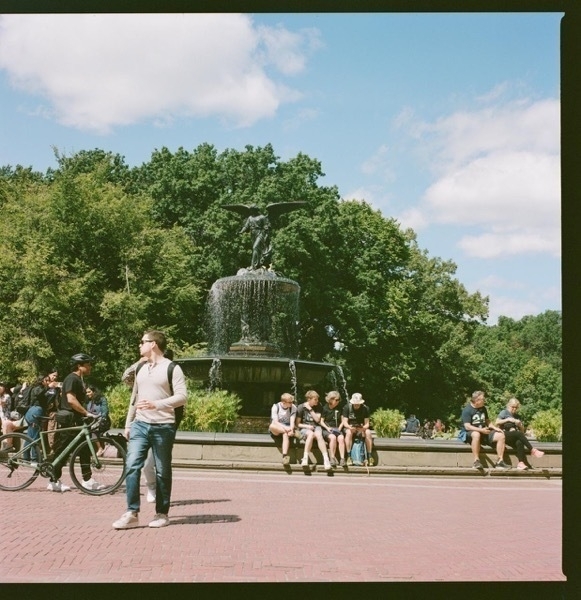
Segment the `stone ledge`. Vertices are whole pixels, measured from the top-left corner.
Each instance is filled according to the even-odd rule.
[[[281,451],[268,434],[254,434],[195,432],[178,432],[173,454],[173,464],[195,468],[255,470],[268,470],[279,471],[284,468],[281,463]],[[470,446],[457,440],[427,440],[407,437],[402,439],[374,438],[373,455],[377,466],[371,467],[369,472],[397,474],[482,476],[481,472],[473,470]],[[485,468],[484,473],[494,476],[560,477],[562,473],[562,446],[556,443],[536,443],[547,454],[539,459],[530,459],[531,470],[517,471],[514,450],[509,449],[504,460],[514,468],[505,472],[492,469],[497,456],[492,448],[484,447],[480,457]],[[303,452],[303,445],[290,449],[291,466],[285,468],[288,472],[303,471],[298,462]],[[310,463],[317,466],[315,472],[322,470],[322,457],[316,447],[310,454]],[[333,473],[352,474],[367,470],[363,467],[351,467],[347,470],[337,469]]]
[[[465,477],[486,477],[541,478],[562,478],[562,468],[537,468],[525,471],[519,471],[513,468],[505,471],[496,470],[492,468],[481,471],[477,471],[471,468],[459,467],[454,468],[418,467],[378,466],[368,467],[352,466],[343,468],[339,467],[329,472],[324,470],[321,464],[312,464],[306,469],[297,464],[285,466],[279,463],[265,462],[245,462],[210,460],[173,460],[173,467],[196,468],[210,470],[226,470],[286,472],[290,474],[298,474],[332,476],[408,475]]]

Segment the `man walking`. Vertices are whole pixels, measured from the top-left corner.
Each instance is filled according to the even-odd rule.
[[[140,355],[147,360],[136,376],[125,426],[125,435],[129,440],[126,464],[127,473],[126,484],[127,511],[112,526],[116,529],[126,529],[138,526],[138,515],[140,508],[140,476],[150,447],[155,461],[156,481],[156,514],[148,526],[157,528],[169,525],[168,515],[170,504],[172,481],[172,452],[175,435],[175,409],[186,404],[187,392],[185,378],[181,367],[177,364],[173,370],[171,386],[168,380],[168,365],[172,362],[163,355],[167,345],[165,334],[159,331],[153,330],[144,333],[140,346]]]

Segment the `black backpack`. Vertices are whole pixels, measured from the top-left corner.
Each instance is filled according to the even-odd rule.
[[[23,391],[21,390],[16,397],[16,411],[23,417],[30,407],[31,403],[33,386],[29,384]]]
[[[173,383],[173,372],[176,364],[173,361],[169,363],[167,372],[168,382],[170,389],[170,394],[173,395],[174,394]],[[176,430],[178,429],[184,415],[184,405],[174,408],[175,424]],[[141,362],[137,366],[135,370],[135,380],[139,371],[145,363]]]

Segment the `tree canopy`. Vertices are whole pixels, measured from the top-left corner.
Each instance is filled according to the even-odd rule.
[[[434,417],[456,412],[474,388],[486,387],[498,403],[509,392],[540,408],[560,407],[560,313],[549,312],[517,322],[502,317],[497,327],[486,327],[487,298],[469,293],[455,276],[456,266],[419,248],[414,234],[363,201],[342,201],[336,188],[319,185],[323,172],[320,162],[303,154],[282,162],[270,145],[218,152],[211,144],[202,144],[192,151],[156,149],[147,163],[131,169],[120,156],[97,149],[64,156],[55,151],[58,167],[43,174],[19,166],[0,168],[0,232],[3,251],[0,255],[0,376],[11,381],[26,379],[55,364],[65,371],[68,356],[81,350],[97,355],[99,362],[95,374],[104,385],[117,382],[120,374],[136,357],[136,341],[146,327],[166,330],[178,357],[205,343],[204,319],[207,293],[215,279],[234,274],[249,261],[249,240],[239,233],[241,220],[222,207],[226,204],[266,205],[284,201],[305,201],[305,208],[282,216],[273,234],[274,270],[300,283],[300,358],[341,364],[351,391],[360,391],[372,408],[389,407]]]

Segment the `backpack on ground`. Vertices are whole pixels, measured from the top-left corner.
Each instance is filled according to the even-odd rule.
[[[366,463],[366,458],[365,445],[363,439],[357,437],[353,443],[350,455],[354,466],[362,466]]]
[[[176,363],[171,361],[168,366],[167,374],[168,382],[170,389],[170,395],[174,395],[173,382],[173,373]],[[174,408],[175,422],[176,430],[178,429],[184,415],[184,405]],[[135,370],[135,380],[139,371],[145,363],[141,362],[137,366]]]

